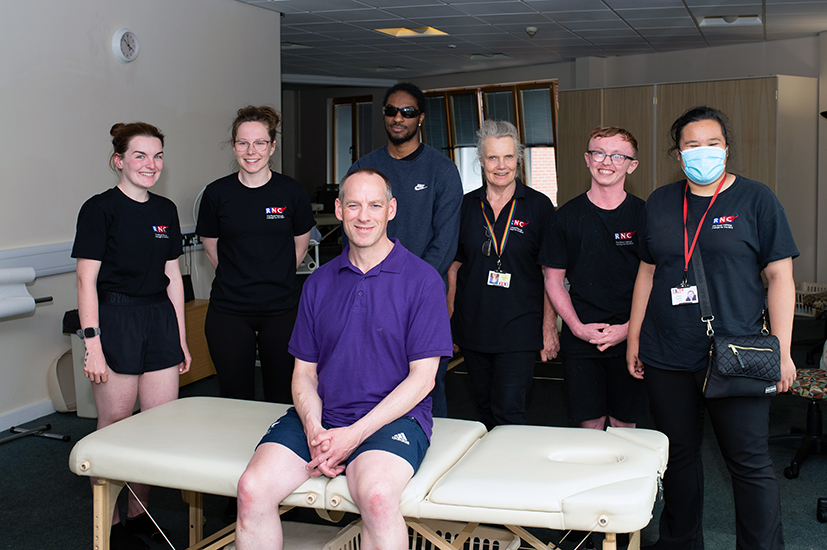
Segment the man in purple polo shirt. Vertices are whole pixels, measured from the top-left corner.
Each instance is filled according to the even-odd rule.
[[[436,270],[387,236],[387,224],[397,212],[389,180],[377,170],[362,168],[347,175],[341,182],[335,209],[350,243],[339,257],[318,268],[305,282],[289,350],[296,357],[292,388],[295,406],[268,429],[238,485],[238,519],[236,541],[238,550],[282,549],[283,538],[277,510],[280,502],[308,478],[322,475],[333,477],[347,470],[348,489],[363,518],[361,549],[407,548],[407,529],[398,507],[401,493],[421,463],[429,443],[432,426],[430,392],[440,357],[452,355],[452,346],[443,282]]]

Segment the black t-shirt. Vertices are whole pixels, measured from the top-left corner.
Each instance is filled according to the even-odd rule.
[[[177,259],[182,254],[182,241],[177,210],[173,202],[163,197],[150,193],[147,201],[142,203],[130,199],[119,188],[115,187],[91,198],[85,202],[79,213],[72,257],[102,261],[97,280],[97,290],[115,292],[135,297],[151,296],[165,291],[170,281],[164,273],[166,261]]]
[[[211,305],[223,314],[250,315],[280,315],[292,309],[299,301],[300,286],[296,278],[296,257],[294,237],[309,232],[315,224],[309,198],[303,186],[292,178],[273,172],[269,182],[259,188],[248,188],[239,181],[237,172],[210,183],[203,194],[195,233],[203,237],[218,238],[218,265],[210,296]]]
[[[496,270],[497,256],[492,245],[490,255],[486,257],[482,252],[482,244],[488,240],[480,200],[484,201],[486,214],[490,220],[494,220],[493,210],[487,200],[484,187],[467,193],[462,202],[460,235],[456,261],[463,263],[458,273],[455,306],[452,322],[454,339],[459,346],[486,353],[539,350],[543,347],[542,332],[544,283],[541,269],[538,260],[554,210],[548,197],[518,182],[513,199],[517,202],[502,260],[501,271],[511,274],[510,289],[487,285],[490,270]],[[511,205],[510,201],[500,212],[493,226],[497,241],[501,242]]]
[[[565,203],[555,214],[549,233],[549,246],[545,247],[547,253],[540,256],[540,263],[549,267],[566,270],[572,304],[581,322],[585,324],[592,323],[625,324],[629,319],[634,284],[639,264],[637,227],[645,202],[641,199],[628,193],[624,201],[614,210],[605,210],[594,205],[585,193]],[[561,355],[573,357],[594,357],[625,356],[626,345],[625,341],[601,353],[596,346],[574,336],[568,326],[564,324],[561,337]]]
[[[798,255],[784,210],[777,198],[764,184],[738,176],[728,189],[721,192],[707,214],[699,234],[695,252],[701,250],[714,320],[712,326],[716,333],[727,335],[759,334],[766,294],[760,272],[771,262]],[[671,289],[681,282],[684,270],[684,240],[683,207],[685,180],[656,189],[646,203],[639,228],[641,235],[639,250],[640,260],[656,265],[650,297],[641,331],[639,356],[643,363],[664,369],[694,371],[705,368],[709,347],[705,324],[701,321],[700,306],[696,304],[671,305]],[[700,220],[710,203],[712,197],[701,197],[688,193],[690,223],[689,244],[695,235],[691,230]],[[687,276],[690,285],[697,285],[693,265],[690,260]]]

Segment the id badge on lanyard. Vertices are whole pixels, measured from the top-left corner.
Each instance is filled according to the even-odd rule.
[[[715,201],[726,179],[726,173],[718,186],[706,210],[698,223],[691,245],[689,243],[687,224],[688,205],[687,196],[689,189],[688,180],[685,187],[683,207],[684,241],[684,250],[685,266],[682,280],[677,286],[670,289],[672,305],[675,306],[699,303],[697,285],[688,285],[688,265],[697,242],[701,227],[705,218]]]
[[[489,257],[492,247],[497,256],[497,264],[496,269],[488,271],[487,285],[503,288],[510,288],[511,282],[511,274],[502,270],[502,265],[501,260],[509,235],[509,231],[514,215],[517,199],[513,198],[503,236],[498,244],[494,231],[494,227],[486,215],[484,202],[480,200],[482,211],[486,224],[486,234],[488,238],[482,245],[482,253]]]

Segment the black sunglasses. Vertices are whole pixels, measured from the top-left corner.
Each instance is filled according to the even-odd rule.
[[[384,116],[389,117],[395,117],[398,111],[403,116],[401,117],[410,119],[415,118],[420,115],[420,111],[413,107],[406,107],[398,108],[394,106],[390,105],[385,105],[383,108],[383,112]]]

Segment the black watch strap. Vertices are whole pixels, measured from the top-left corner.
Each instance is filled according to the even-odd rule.
[[[78,329],[77,334],[81,339],[92,338],[101,334],[100,327],[89,327],[82,329]]]

